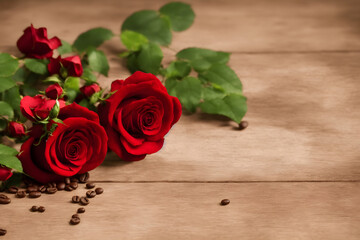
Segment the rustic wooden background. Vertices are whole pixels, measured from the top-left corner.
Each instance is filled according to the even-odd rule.
[[[283,239],[287,240],[318,239],[339,239],[360,240],[360,46],[360,0],[321,1],[307,0],[220,0],[189,0],[197,16],[194,25],[187,31],[175,34],[171,48],[177,51],[186,47],[196,46],[232,52],[230,64],[241,78],[248,101],[249,110],[245,118],[250,124],[246,130],[237,132],[235,123],[201,114],[184,116],[168,135],[163,150],[139,162],[127,163],[119,161],[115,155],[109,154],[104,165],[91,173],[94,181],[105,189],[104,194],[93,199],[76,227],[67,223],[78,206],[68,202],[75,192],[63,192],[34,199],[13,199],[12,204],[0,206],[0,227],[9,230],[4,239],[235,239]],[[128,15],[137,10],[159,8],[168,1],[63,0],[55,1],[0,0],[0,51],[18,54],[14,43],[31,22],[37,27],[46,26],[50,36],[57,36],[70,42],[81,32],[93,27],[104,26],[119,34],[121,24]],[[116,55],[124,49],[117,37],[103,44],[102,49],[108,53],[111,67],[110,77],[101,79],[102,86],[108,86],[112,80],[130,76]],[[48,209],[42,214],[27,211],[33,205],[43,205]],[[229,198],[232,202],[227,206],[219,206],[219,200]],[[170,61],[175,55],[171,50],[165,49],[166,58]],[[84,194],[86,190],[80,187],[75,194]]]

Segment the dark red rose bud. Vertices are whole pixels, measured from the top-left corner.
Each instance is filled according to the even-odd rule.
[[[25,29],[23,35],[18,39],[17,44],[18,49],[28,57],[42,59],[51,57],[53,54],[53,50],[61,46],[61,40],[56,37],[51,38],[53,39],[48,39],[47,34],[47,29],[43,28],[35,29],[32,24],[31,26]]]
[[[81,62],[81,60],[79,56],[71,56],[63,59],[59,56],[58,58],[54,59],[55,58],[50,59],[50,61],[48,65],[48,70],[50,74],[58,74],[65,78],[68,76],[79,77],[81,76],[83,72],[83,68]]]
[[[97,84],[91,84],[93,85],[84,86],[80,88],[80,90],[83,94],[86,97],[90,97],[95,93],[100,91],[101,90],[99,85]]]
[[[3,166],[0,166],[0,181],[5,181],[9,179],[13,174],[11,171],[12,170],[8,168]]]
[[[54,83],[56,84],[51,85],[46,89],[45,93],[48,98],[56,100],[56,99],[60,98],[61,94],[62,96],[63,90],[59,84],[58,83]]]
[[[17,138],[22,137],[26,135],[25,130],[25,128],[23,124],[22,123],[14,122],[9,122],[7,130],[10,137],[12,137]]]

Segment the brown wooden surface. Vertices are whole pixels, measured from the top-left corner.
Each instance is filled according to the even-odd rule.
[[[171,48],[177,51],[190,45],[232,52],[230,64],[241,78],[248,101],[249,110],[245,118],[251,125],[244,131],[235,131],[235,124],[224,119],[201,114],[184,116],[168,135],[163,149],[143,161],[131,163],[120,162],[114,154],[109,154],[104,165],[93,171],[92,178],[105,188],[105,193],[92,201],[78,226],[70,226],[67,222],[77,207],[68,202],[72,195],[85,193],[84,188],[71,193],[60,192],[53,196],[44,196],[39,199],[14,199],[10,205],[0,206],[0,227],[9,230],[4,239],[100,239],[317,239],[360,239],[360,192],[359,188],[360,176],[360,81],[360,1],[352,0],[341,1],[228,0],[224,1],[190,1],[197,16],[193,26],[187,31],[175,34]],[[32,23],[37,27],[46,26],[50,36],[56,36],[72,42],[80,32],[99,26],[108,27],[118,34],[121,23],[132,12],[146,8],[157,9],[168,1],[68,1],[50,1],[0,0],[0,50],[17,54],[15,43],[25,27]],[[109,86],[112,80],[130,76],[116,55],[124,49],[115,37],[101,47],[107,52],[111,67],[109,78],[101,78],[101,86]],[[31,205],[43,205],[48,209],[42,214],[28,212]],[[222,198],[230,198],[231,204],[225,207],[217,205]],[[174,53],[171,49],[164,49],[167,61],[172,60]]]

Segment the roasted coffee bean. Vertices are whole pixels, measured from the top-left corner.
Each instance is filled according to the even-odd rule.
[[[96,188],[95,191],[97,195],[102,194],[104,192],[103,188]]]
[[[239,125],[239,130],[242,130],[248,127],[248,122],[246,121],[241,121]]]
[[[83,205],[87,205],[91,202],[87,199],[89,198],[83,197],[81,197],[80,200],[80,204]]]
[[[81,183],[86,183],[88,180],[90,176],[88,172],[81,174],[78,176],[80,184]]]
[[[79,179],[75,177],[71,177],[70,180],[71,182],[75,182],[78,183],[79,181]]]
[[[10,193],[14,194],[18,192],[18,188],[15,186],[10,186],[7,190],[8,193]]]
[[[26,192],[24,191],[18,191],[15,196],[18,198],[24,198],[26,196]]]
[[[38,187],[33,185],[34,186],[31,186],[27,187],[26,193],[27,191],[27,193],[34,192],[38,191]]]
[[[70,178],[66,177],[64,180],[64,182],[67,186],[68,185],[71,183]]]
[[[86,196],[89,198],[93,198],[97,195],[95,191],[90,190],[86,192]]]
[[[66,185],[65,188],[66,191],[73,191],[74,190],[70,185]]]
[[[71,217],[70,224],[75,225],[79,224],[80,222],[80,218],[76,217],[78,218],[74,217],[76,218],[72,218]]]
[[[91,182],[88,182],[86,185],[87,190],[88,189],[91,189],[95,187],[95,184]]]
[[[9,204],[11,201],[11,199],[7,196],[3,194],[0,194],[0,204]]]
[[[57,188],[55,187],[50,187],[52,188],[47,188],[46,193],[51,194],[53,194],[57,192]]]
[[[2,236],[6,235],[7,231],[8,230],[2,229],[0,229],[0,236]]]
[[[42,185],[38,187],[38,192],[39,190],[42,194],[43,193],[47,191],[47,187],[43,185]]]
[[[39,208],[38,206],[32,206],[30,210],[30,211],[35,212],[37,212]]]
[[[43,206],[41,206],[38,208],[38,212],[44,212],[45,211],[45,207]]]
[[[230,201],[229,199],[223,199],[222,201],[221,199],[220,205],[227,205],[231,202]]]
[[[31,192],[29,194],[30,199],[31,198],[39,198],[41,196],[41,192],[35,191]]]
[[[63,182],[61,182],[57,183],[57,186],[56,186],[58,190],[64,190],[66,186],[67,185]]]
[[[78,208],[77,213],[84,213],[85,212],[85,208],[81,207],[82,208]]]
[[[71,182],[70,185],[74,190],[78,188],[78,183],[76,182]]]
[[[77,214],[73,214],[72,217],[73,218],[79,218],[81,217]]]
[[[72,198],[72,202],[75,203],[79,203],[80,201],[80,197],[78,196],[73,196]]]

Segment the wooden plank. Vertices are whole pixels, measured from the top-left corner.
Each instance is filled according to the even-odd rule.
[[[360,235],[360,208],[359,204],[360,198],[360,183],[268,183],[238,184],[150,183],[137,184],[99,183],[105,190],[104,194],[91,199],[90,205],[86,206],[86,212],[81,215],[81,223],[76,226],[69,225],[68,220],[79,206],[68,202],[72,195],[85,193],[86,189],[79,189],[75,192],[63,192],[52,195],[47,195],[37,199],[13,199],[12,204],[0,206],[1,212],[0,227],[9,230],[4,239],[18,239],[133,239],[237,239],[298,240],[307,239],[330,240],[337,239],[358,240]],[[27,210],[33,205],[42,205],[46,207],[45,213],[33,213]],[[230,199],[231,203],[226,206],[220,206],[219,202],[224,198]]]
[[[219,1],[197,0],[198,1],[186,1],[191,3],[197,16],[195,24],[187,31],[175,34],[172,48],[178,50],[192,46],[204,47],[226,51],[239,52],[315,51],[360,50],[359,23],[360,2],[356,0],[330,1],[296,0],[291,1],[283,0],[268,1],[264,0],[258,1],[244,0],[240,1],[228,0]],[[10,49],[16,54],[16,49],[14,44],[21,34],[22,30],[31,23],[38,27],[45,26],[49,29],[49,36],[56,35],[70,42],[74,40],[79,33],[93,27],[101,26],[109,28],[118,34],[121,24],[125,18],[135,11],[146,9],[159,9],[167,0],[148,1],[144,0],[130,1],[115,1],[111,0],[93,1],[84,0],[80,1],[43,1],[39,0],[29,1],[19,0],[21,1],[0,1],[1,40],[0,47],[1,51]]]

